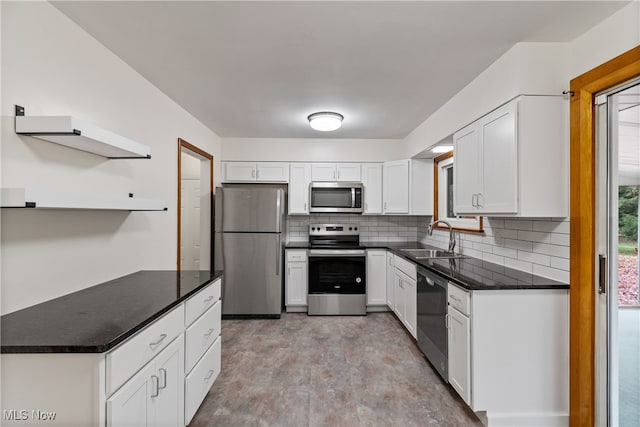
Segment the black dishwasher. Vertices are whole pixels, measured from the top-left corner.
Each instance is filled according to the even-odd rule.
[[[417,342],[420,349],[444,380],[448,383],[448,333],[446,324],[447,308],[447,281],[439,276],[419,266],[417,272]]]

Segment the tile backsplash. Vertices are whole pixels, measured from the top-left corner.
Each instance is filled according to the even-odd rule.
[[[457,242],[456,250],[468,255],[508,267],[569,283],[569,218],[563,218],[484,218],[484,233],[456,232]],[[431,237],[427,235],[427,227],[431,220],[431,216],[383,216],[314,214],[310,216],[288,216],[287,221],[288,241],[308,241],[309,223],[337,223],[358,224],[361,232],[360,241],[386,241],[390,242],[409,241],[416,241],[442,248],[447,248],[449,237],[448,231],[436,229]]]
[[[384,216],[350,215],[346,214],[336,215],[314,214],[310,216],[288,216],[287,221],[288,241],[307,241],[309,237],[308,232],[310,223],[337,223],[358,224],[360,231],[360,241],[386,241],[390,242],[407,241],[415,241],[419,238],[417,233],[419,217],[415,216]]]
[[[484,233],[456,233],[457,237],[456,251],[491,262],[564,282],[569,282],[569,248],[570,244],[569,227],[569,219],[563,218],[537,218],[533,219],[507,218],[484,218]],[[449,240],[449,232],[440,229],[434,230],[433,236],[428,236],[427,229],[432,217],[420,217],[418,223],[418,241],[442,248],[446,248]]]

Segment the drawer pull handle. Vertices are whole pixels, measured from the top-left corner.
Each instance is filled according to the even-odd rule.
[[[167,334],[161,334],[159,338],[155,341],[150,343],[149,346],[152,347],[159,345],[165,338],[166,340]]]
[[[152,382],[152,386],[154,390],[151,395],[152,398],[158,397],[159,393],[159,379],[156,375],[152,375],[151,378]]]
[[[450,295],[450,298],[455,301],[458,302],[462,301],[454,295]]]
[[[214,298],[214,296],[210,296],[204,300],[204,303],[207,304],[211,302]]]
[[[209,337],[214,331],[215,330],[214,328],[210,328],[204,335],[205,337]]]
[[[209,381],[214,374],[216,372],[213,370],[209,370],[207,377],[204,378],[204,381]]]
[[[161,382],[162,385],[159,386],[159,389],[163,389],[166,388],[167,384],[167,376],[166,369],[160,367],[159,372],[163,375],[160,377],[162,381]]]

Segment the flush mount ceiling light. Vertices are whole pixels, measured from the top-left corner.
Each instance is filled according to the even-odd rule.
[[[441,145],[433,147],[431,151],[434,153],[445,153],[450,151],[453,150],[453,146],[451,145]]]
[[[318,112],[312,114],[308,116],[309,123],[311,127],[315,130],[322,131],[330,131],[337,130],[341,125],[342,121],[344,117],[341,114],[333,112]]]

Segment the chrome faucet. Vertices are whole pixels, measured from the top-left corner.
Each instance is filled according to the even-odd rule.
[[[449,252],[453,252],[456,244],[455,236],[455,232],[452,227],[451,224],[445,221],[441,220],[437,220],[432,222],[428,225],[428,234],[430,237],[433,233],[434,226],[439,223],[446,224],[449,228],[450,235],[449,239],[448,250]]]

